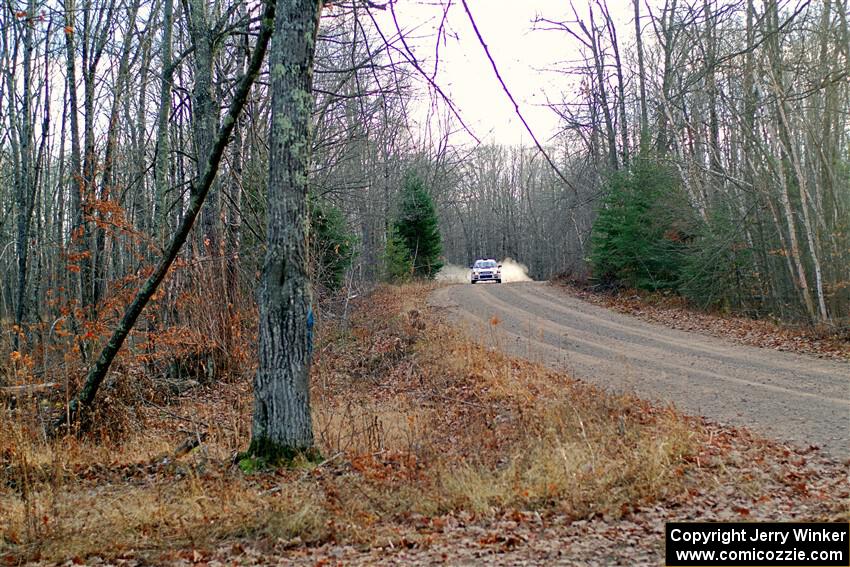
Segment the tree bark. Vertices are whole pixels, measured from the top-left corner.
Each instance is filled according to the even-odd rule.
[[[673,28],[673,19],[677,9],[677,0],[666,0],[661,12],[660,29],[656,28],[657,38],[663,49],[663,62],[661,84],[661,97],[662,108],[658,115],[658,130],[655,144],[658,155],[663,157],[668,153],[671,141],[668,130],[673,127],[673,119],[669,112],[670,100],[674,72],[673,65],[673,56],[676,40],[676,33]]]
[[[269,62],[272,96],[269,163],[267,248],[259,290],[259,365],[254,384],[254,410],[252,439],[249,454],[272,461],[278,461],[312,449],[313,439],[309,389],[310,339],[307,323],[311,300],[307,259],[307,215],[306,204],[310,150],[310,128],[312,108],[312,71],[321,6],[321,0],[294,0],[278,11]]]
[[[787,147],[782,150],[788,155],[797,178],[803,216],[803,225],[815,274],[815,289],[818,300],[819,317],[821,322],[829,322],[829,316],[826,306],[823,285],[823,278],[819,254],[815,240],[813,224],[810,217],[809,206],[809,198],[806,177],[801,165],[799,157],[792,144],[793,143],[789,138]],[[790,130],[790,125],[784,107],[784,95],[778,94],[779,99],[777,103],[779,118],[786,132]],[[780,142],[784,141],[780,138]]]
[[[30,227],[31,223],[33,194],[35,187],[32,169],[33,145],[34,140],[30,106],[32,96],[32,62],[34,46],[34,26],[26,19],[21,26],[25,28],[23,36],[23,90],[19,129],[17,133],[19,137],[20,171],[16,171],[17,230],[16,241],[16,248],[18,269],[16,293],[15,322],[20,330],[25,318],[27,301],[26,294]],[[35,18],[36,4],[34,0],[29,0],[27,8],[28,18]],[[14,333],[14,348],[19,348],[19,333]],[[10,101],[15,92],[10,91]]]
[[[640,0],[633,0],[636,45],[638,68],[640,111],[640,151],[647,149],[648,139],[648,114],[646,92],[646,75],[644,59],[644,54],[642,38],[642,31],[640,23]]]
[[[207,0],[183,0],[184,11],[187,15],[191,39],[194,50],[194,85],[192,93],[192,128],[195,146],[198,177],[202,174],[203,160],[207,156],[214,142],[213,135],[218,127],[218,105],[215,99],[213,74],[214,52],[214,32],[208,11]],[[217,183],[215,181],[209,195],[209,203],[202,212],[198,245],[203,257],[218,254],[220,244],[218,225],[220,205]]]
[[[169,165],[169,116],[171,109],[171,94],[174,70],[172,63],[172,36],[173,14],[173,0],[164,0],[163,7],[163,28],[161,62],[163,71],[160,87],[159,107],[157,117],[157,138],[154,168],[155,174],[155,204],[153,237],[159,242],[167,224],[165,200],[169,185],[168,173]]]
[[[711,169],[709,179],[711,179],[711,175],[717,176],[718,179],[722,179],[723,168],[720,156],[720,145],[719,122],[717,110],[717,89],[715,68],[717,64],[716,59],[716,29],[717,25],[713,20],[713,16],[709,0],[704,0],[703,7],[704,16],[706,21],[706,30],[705,34],[706,48],[705,67],[706,65],[705,84],[708,99],[709,121],[709,148]]]
[[[139,6],[139,0],[134,0],[129,9],[129,17],[127,30],[124,37],[109,120],[100,189],[98,197],[98,204],[104,204],[109,202],[114,182],[113,175],[115,168],[114,164],[118,132],[118,121],[121,99],[128,85],[129,65],[130,52],[135,29],[136,18]],[[104,226],[95,226],[95,245],[93,271],[93,290],[92,302],[96,306],[104,296],[106,288],[106,279],[105,275],[106,263],[105,251],[107,232]],[[103,220],[106,216],[101,209],[91,212],[98,215]]]
[[[244,152],[243,126],[237,123],[230,149],[230,174],[227,186],[229,201],[225,258],[224,262],[225,276],[226,319],[223,323],[223,338],[224,346],[227,352],[232,352],[234,336],[233,328],[237,321],[238,309],[237,303],[239,296],[239,277],[242,219],[243,150]],[[244,62],[238,66],[243,69],[248,63],[249,52],[246,41],[244,52],[239,54],[244,57]]]
[[[614,59],[617,82],[617,108],[619,116],[619,126],[621,142],[621,149],[622,163],[625,168],[628,168],[630,157],[628,134],[628,126],[625,99],[625,84],[619,47],[616,29],[614,22],[610,16],[607,7],[603,4],[599,4],[605,18],[606,27],[609,33]]]
[[[81,271],[81,305],[85,310],[85,316],[91,321],[96,319],[98,298],[96,288],[96,278],[102,258],[96,256],[96,231],[90,230],[91,222],[95,214],[95,201],[97,197],[95,187],[98,166],[96,148],[96,89],[98,77],[98,66],[105,49],[113,21],[115,1],[111,0],[98,9],[96,21],[91,11],[92,2],[84,1],[82,12],[84,17],[83,28],[82,57],[84,97],[83,105],[84,109],[82,188],[82,226],[80,263]]]
[[[594,65],[596,74],[597,90],[605,124],[609,163],[612,170],[616,170],[620,167],[617,155],[616,135],[608,99],[606,83],[607,79],[604,69],[604,54],[601,47],[601,40],[596,26],[592,7],[589,6],[590,22],[589,30],[581,21],[580,24],[588,38],[594,61]]]

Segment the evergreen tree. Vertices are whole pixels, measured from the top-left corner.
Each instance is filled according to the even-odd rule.
[[[406,243],[397,233],[395,228],[391,227],[390,231],[387,237],[386,247],[384,253],[384,258],[385,276],[388,281],[398,283],[409,281],[413,273],[413,263],[407,249]]]
[[[607,183],[608,192],[593,228],[591,260],[594,279],[606,284],[652,290],[677,288],[685,251],[684,243],[689,237],[688,207],[676,177],[668,168],[644,155],[634,161],[629,171],[613,172]]]
[[[352,234],[348,227],[344,216],[339,208],[324,200],[311,195],[308,201],[308,205],[310,217],[310,237],[313,278],[316,283],[331,291],[335,291],[341,287],[346,271],[350,266],[355,256],[355,249],[356,237]]]
[[[440,258],[442,246],[438,220],[433,202],[422,180],[416,174],[410,173],[405,177],[399,217],[394,224],[394,232],[401,241],[412,264],[412,272],[414,276],[432,279],[443,266]]]

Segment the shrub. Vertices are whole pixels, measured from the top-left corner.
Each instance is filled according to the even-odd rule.
[[[766,283],[760,276],[756,267],[753,248],[745,243],[741,223],[718,207],[708,220],[700,226],[683,263],[681,272],[680,291],[686,298],[703,308],[712,308],[726,311],[733,310],[759,314],[761,299],[766,293],[765,287]]]

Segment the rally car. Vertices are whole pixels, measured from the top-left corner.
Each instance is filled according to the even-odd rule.
[[[472,285],[473,284],[486,281],[494,281],[497,283],[501,283],[501,268],[502,266],[492,259],[479,259],[471,267],[471,273],[470,277]]]

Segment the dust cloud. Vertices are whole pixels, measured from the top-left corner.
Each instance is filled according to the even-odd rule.
[[[462,266],[450,264],[445,264],[437,274],[435,278],[437,282],[450,283],[469,283],[471,270]]]
[[[515,261],[510,258],[506,258],[501,261],[502,266],[501,270],[502,276],[502,281],[506,283],[533,281],[528,275],[528,269],[525,265]]]
[[[510,258],[506,258],[499,263],[502,265],[501,271],[503,283],[521,282],[533,281],[527,274],[528,268],[524,265]],[[462,266],[450,264],[445,264],[436,277],[437,281],[445,283],[470,283],[470,269]]]

